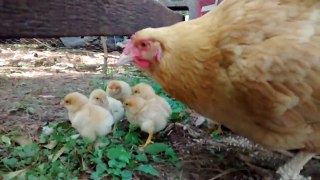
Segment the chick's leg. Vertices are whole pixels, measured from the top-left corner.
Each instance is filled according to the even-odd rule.
[[[117,123],[116,121],[113,125],[113,132],[114,134],[117,130]]]
[[[313,159],[311,158],[317,154],[306,152],[302,151],[300,152],[288,162],[277,170],[277,172],[280,176],[280,180],[293,180],[291,179],[298,180],[304,180],[311,179],[310,177],[306,178],[300,175],[300,171],[302,170],[304,165],[310,160]]]
[[[153,132],[150,132],[146,141],[144,145],[140,145],[139,148],[142,149],[143,149],[150,144],[154,143],[153,142],[152,140],[153,134]]]

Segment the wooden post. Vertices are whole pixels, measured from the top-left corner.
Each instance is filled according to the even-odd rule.
[[[101,36],[101,42],[103,49],[104,55],[104,59],[103,72],[107,74],[108,74],[107,69],[108,71],[108,54],[106,40],[107,42],[107,37],[105,36]]]

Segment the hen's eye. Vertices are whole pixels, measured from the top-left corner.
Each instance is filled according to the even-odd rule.
[[[142,42],[141,45],[142,49],[143,48],[147,46],[146,43]]]

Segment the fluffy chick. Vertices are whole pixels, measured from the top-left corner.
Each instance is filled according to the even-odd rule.
[[[168,115],[165,109],[158,104],[158,103],[151,101],[147,101],[144,99],[140,97],[134,96],[130,96],[124,101],[123,105],[126,110],[126,115],[129,122],[136,125],[140,127],[141,130],[149,134],[149,135],[145,143],[146,144],[140,145],[140,149],[142,149],[149,145],[152,141],[153,134],[162,130],[166,127],[167,123]]]
[[[106,90],[107,96],[112,97],[122,102],[129,96],[131,95],[131,88],[129,84],[123,81],[117,80],[113,80],[111,81],[110,81],[108,86]]]
[[[110,112],[103,108],[99,106],[91,104],[86,96],[82,94],[77,92],[73,92],[65,96],[61,103],[68,111],[68,115],[72,125],[80,134],[82,136],[87,138],[91,141],[95,141],[97,136],[104,136],[111,132],[112,126],[114,122],[113,118]]]
[[[118,100],[115,99],[111,97],[107,97],[107,96],[106,92],[100,89],[96,89],[92,91],[89,97],[89,102],[92,104],[100,106],[108,110],[109,110],[113,117],[115,123],[116,122],[117,122],[124,118],[124,108],[122,107],[122,103]]]
[[[146,100],[150,100],[155,102],[160,103],[160,104],[167,112],[169,116],[171,115],[172,111],[172,110],[168,102],[163,98],[157,95],[154,90],[151,86],[145,83],[139,83],[133,87],[132,93],[135,97],[136,96],[140,97]]]

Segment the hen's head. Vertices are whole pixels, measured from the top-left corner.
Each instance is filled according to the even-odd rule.
[[[161,59],[163,50],[162,44],[157,40],[156,41],[153,37],[154,33],[152,28],[148,28],[138,32],[131,36],[131,38],[126,45],[121,56],[117,65],[122,65],[130,62],[134,62],[137,66],[143,69],[148,69],[153,64],[159,63]]]
[[[72,93],[67,94],[61,102],[61,106],[62,104],[67,110],[71,112],[75,112],[81,108],[81,107],[87,103],[88,103],[88,98],[84,95],[80,93],[76,92],[72,92]]]
[[[108,101],[107,97],[106,92],[101,89],[96,89],[92,91],[89,97],[90,104],[91,103],[97,105],[102,106],[104,107],[108,105]]]
[[[123,103],[124,110],[125,109],[129,112],[133,114],[135,114],[139,112],[144,106],[146,101],[143,98],[135,96],[129,96]]]
[[[144,83],[140,83],[136,85],[133,88],[133,94],[134,96],[138,96],[143,98],[147,100],[152,99],[150,98],[154,97],[155,93],[154,89],[149,85]]]

